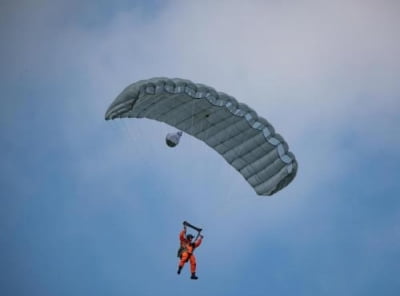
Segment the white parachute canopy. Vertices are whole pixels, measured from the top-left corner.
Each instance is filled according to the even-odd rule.
[[[196,84],[188,80],[163,78],[154,78],[138,81],[125,88],[109,107],[105,115],[106,120],[118,118],[148,118],[166,123],[180,130],[201,140],[217,152],[233,167],[241,174],[259,195],[272,195],[288,185],[296,176],[298,165],[294,155],[289,150],[288,145],[282,137],[278,134],[267,120],[257,115],[257,113],[246,105],[238,102],[235,98],[202,84]],[[180,136],[179,135],[176,142],[171,142],[178,144]]]

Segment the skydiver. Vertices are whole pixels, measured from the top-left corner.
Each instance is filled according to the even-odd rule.
[[[196,280],[199,278],[196,275],[196,258],[193,252],[198,247],[199,247],[202,241],[203,237],[202,235],[199,235],[196,240],[193,241],[194,236],[191,234],[186,235],[186,225],[184,222],[184,227],[182,231],[181,231],[179,235],[180,243],[180,248],[178,252],[178,256],[180,259],[177,274],[180,274],[182,269],[186,262],[190,261],[191,279]]]

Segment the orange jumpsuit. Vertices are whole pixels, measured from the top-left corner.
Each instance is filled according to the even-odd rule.
[[[187,261],[190,261],[190,269],[192,274],[196,272],[196,259],[194,254],[193,253],[195,248],[196,248],[200,245],[202,241],[201,237],[194,242],[192,243],[187,239],[186,238],[186,231],[182,230],[179,235],[180,243],[181,245],[184,249],[182,253],[180,258],[179,267],[182,268]]]

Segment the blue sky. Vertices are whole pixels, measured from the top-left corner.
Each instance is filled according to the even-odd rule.
[[[399,4],[395,1],[260,1],[36,1],[1,1],[0,8],[0,88],[2,93],[0,113],[0,295],[215,295],[398,295],[400,291],[400,187],[399,183],[400,115]],[[286,139],[299,162],[298,176],[288,187],[271,198],[258,197],[244,180],[219,155],[197,140],[184,135],[178,148],[168,149],[163,142],[165,135],[173,129],[161,123],[144,120],[104,121],[105,110],[122,89],[132,82],[155,76],[180,77],[212,86],[246,103],[271,122]],[[199,282],[190,281],[187,268],[180,277],[176,275],[178,236],[183,219],[204,227],[205,243],[197,250]]]

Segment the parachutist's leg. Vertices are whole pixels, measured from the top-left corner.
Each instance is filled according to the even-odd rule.
[[[193,275],[196,271],[196,258],[193,253],[190,257],[190,266],[191,272]]]
[[[191,279],[196,280],[198,279],[198,276],[197,278],[196,273],[192,273],[191,278]]]
[[[177,273],[180,274],[182,269],[184,265],[188,260],[189,258],[189,254],[187,252],[183,252],[181,256],[181,259],[178,266],[178,270]]]
[[[190,278],[194,280],[196,280],[199,278],[196,275],[196,258],[194,254],[191,254],[189,259],[190,263],[191,276]]]

